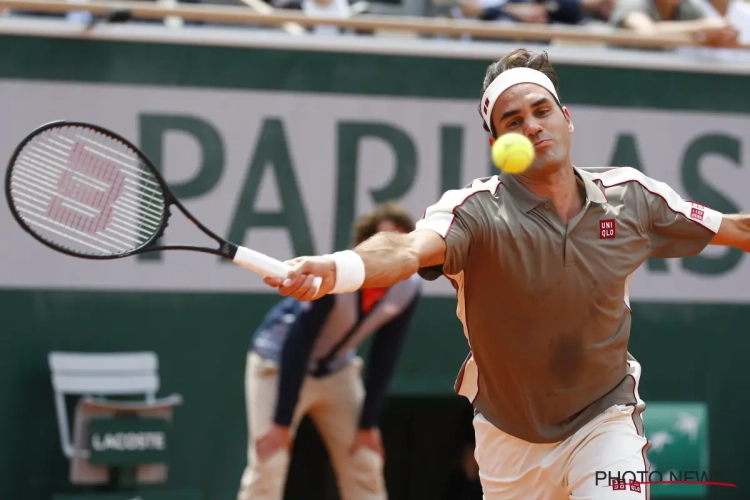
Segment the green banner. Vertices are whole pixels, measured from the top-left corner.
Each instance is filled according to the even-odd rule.
[[[116,417],[114,418],[102,418],[92,419],[89,423],[89,448],[91,452],[90,462],[97,465],[119,466],[164,463],[168,462],[168,420],[156,418],[132,418]]]
[[[155,491],[144,490],[146,491],[136,491],[125,493],[118,493],[108,494],[104,493],[94,494],[74,494],[54,495],[51,500],[204,500],[204,496],[195,491],[177,490]]]
[[[651,491],[653,497],[676,498],[702,498],[708,494],[709,486],[705,484],[688,484],[688,482],[710,482],[709,457],[709,427],[707,406],[703,403],[647,403],[647,408],[643,415],[646,435],[651,444],[648,456],[651,463],[652,472],[648,479],[652,482],[664,482],[664,484],[652,484]]]

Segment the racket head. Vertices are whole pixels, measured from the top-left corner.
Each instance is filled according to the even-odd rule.
[[[15,219],[22,228],[39,242],[59,252],[86,259],[115,259],[138,253],[162,235],[168,223],[173,198],[165,182],[150,160],[132,142],[105,128],[84,122],[61,120],[45,124],[32,131],[15,149],[8,163],[5,179],[6,200]]]

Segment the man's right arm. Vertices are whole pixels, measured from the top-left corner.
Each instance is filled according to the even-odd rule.
[[[365,272],[365,278],[361,288],[381,288],[389,287],[415,274],[421,268],[444,264],[446,253],[446,242],[439,234],[431,230],[417,230],[408,234],[386,232],[377,234],[356,247],[354,250],[364,262]]]
[[[389,287],[416,273],[420,268],[441,265],[445,260],[447,244],[441,235],[431,230],[417,230],[408,234],[384,232],[376,234],[352,250],[364,265],[364,278],[359,288],[372,288]],[[333,291],[337,279],[343,279],[332,256],[319,256],[315,257],[300,257],[288,262],[293,267],[286,281],[273,278],[264,278],[265,283],[279,290],[281,296],[290,296],[301,301],[315,300]],[[322,285],[316,290],[312,281],[315,276],[322,278]]]
[[[443,267],[448,274],[458,273],[464,268],[473,239],[482,230],[475,213],[482,211],[480,201],[476,198],[469,200],[475,194],[486,191],[495,192],[500,182],[494,177],[484,181],[478,179],[466,188],[448,191],[433,205],[426,210],[423,218],[418,221],[415,230],[408,234],[385,232],[376,234],[353,249],[325,256],[309,257],[300,257],[288,262],[292,267],[287,279],[265,278],[265,283],[277,289],[282,296],[291,296],[300,301],[314,300],[330,293],[344,293],[363,288],[389,287],[425,268]],[[322,283],[317,290],[313,285],[314,276],[322,278]]]
[[[649,2],[642,0],[618,0],[615,9],[609,19],[609,23],[614,26],[629,29],[641,34],[657,36],[662,35],[670,35],[674,37],[681,37],[690,42],[696,41],[705,45],[732,46],[736,44],[736,31],[727,20],[721,17],[706,16],[700,9],[698,5],[688,1],[683,7],[683,20],[675,21],[654,21],[647,13],[649,6]],[[689,13],[686,17],[685,12]]]

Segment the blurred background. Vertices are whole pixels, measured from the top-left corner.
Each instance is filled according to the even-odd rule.
[[[485,68],[515,47],[548,51],[560,77],[560,98],[570,109],[575,129],[573,159],[577,166],[629,165],[671,185],[683,196],[727,213],[750,209],[750,4],[744,0],[327,0],[212,0],[143,2],[0,0],[0,157],[9,158],[17,144],[38,125],[57,119],[81,120],[107,127],[133,141],[156,163],[177,196],[200,221],[223,236],[280,259],[347,248],[355,218],[385,200],[399,201],[416,218],[445,191],[495,173],[477,109]],[[6,209],[0,210],[0,500],[84,499],[234,500],[246,459],[245,361],[251,337],[268,309],[279,300],[258,277],[208,255],[171,253],[107,262],[82,261],[53,252],[24,234]],[[739,486],[674,485],[654,488],[654,498],[750,499],[749,373],[747,369],[750,262],[740,251],[714,248],[688,259],[649,260],[636,274],[629,288],[634,316],[630,351],[643,365],[640,393],[648,406],[644,416],[657,470],[684,472]],[[442,279],[427,284],[380,418],[386,454],[386,480],[391,500],[479,500],[470,403],[452,393],[456,374],[468,351],[450,285]],[[74,450],[88,446],[87,417],[111,414],[84,397],[122,393],[95,377],[78,387],[65,374],[85,369],[59,353],[135,355],[126,363],[100,357],[97,371],[138,371],[129,379],[166,423],[167,444],[156,459],[81,458]],[[286,489],[286,499],[331,500],[339,498],[325,447],[307,420],[300,427]],[[170,223],[169,243],[207,243],[178,213]]]

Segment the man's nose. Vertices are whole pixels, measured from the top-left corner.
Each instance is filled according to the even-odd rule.
[[[542,131],[542,127],[537,119],[532,117],[525,122],[524,132],[527,137],[531,139],[538,135]]]

